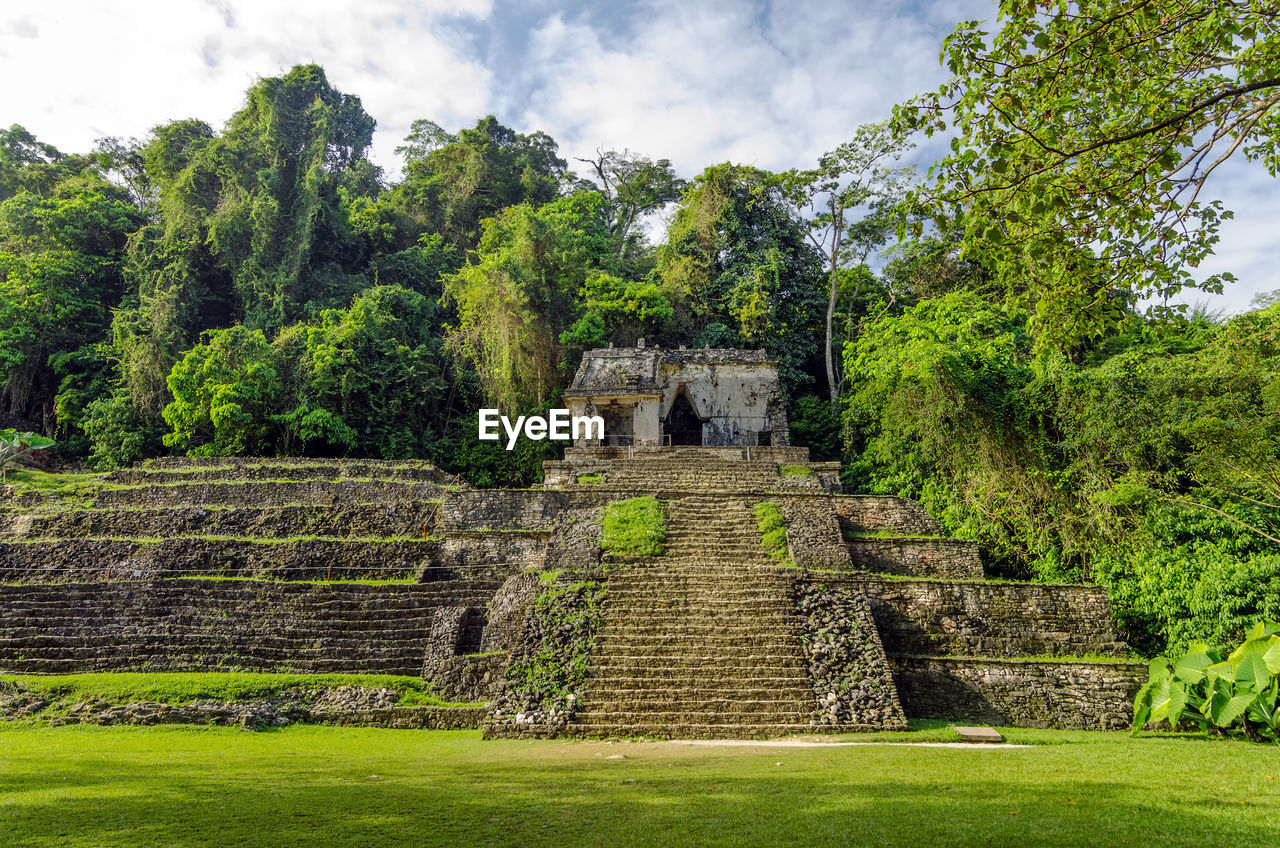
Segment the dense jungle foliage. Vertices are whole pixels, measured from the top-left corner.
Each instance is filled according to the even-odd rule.
[[[782,369],[793,437],[818,459],[842,459],[848,489],[918,498],[953,534],[981,541],[989,573],[1008,578],[1105,583],[1130,641],[1149,653],[1234,642],[1258,616],[1280,617],[1280,305],[1260,298],[1254,310],[1231,318],[1140,309],[1141,279],[1126,288],[1083,247],[1062,246],[1047,268],[978,246],[1000,234],[973,225],[895,161],[906,150],[909,119],[865,126],[813,168],[777,173],[724,162],[683,181],[669,160],[610,150],[571,166],[545,132],[519,133],[490,116],[454,132],[423,118],[400,148],[404,174],[392,181],[366,157],[375,124],[356,96],[335,90],[315,65],[256,83],[222,129],[187,119],[157,126],[142,140],[103,139],[87,154],[64,154],[16,125],[0,132],[0,424],[53,437],[62,458],[106,469],[160,454],[424,457],[478,485],[528,485],[557,446],[526,440],[513,452],[475,438],[477,408],[490,404],[514,416],[555,406],[585,350],[614,343],[764,348]]]

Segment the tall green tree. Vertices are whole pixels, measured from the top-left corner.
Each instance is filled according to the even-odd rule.
[[[562,387],[567,376],[560,337],[577,316],[576,296],[600,261],[611,253],[609,236],[601,196],[592,192],[580,192],[537,208],[521,203],[484,222],[484,232],[472,262],[444,279],[446,300],[456,309],[457,323],[449,333],[450,348],[476,368],[487,399],[507,411],[522,411],[544,405]]]
[[[835,315],[841,291],[841,267],[864,268],[871,252],[886,241],[893,228],[892,203],[904,189],[903,181],[908,172],[893,166],[907,148],[903,139],[887,121],[860,126],[852,139],[820,157],[816,169],[790,171],[784,176],[783,185],[792,202],[812,215],[806,219],[808,239],[825,259],[828,285],[823,354],[829,398],[833,404],[838,401],[843,383],[843,369],[837,367],[834,333]],[[851,298],[857,300],[856,286]],[[860,208],[864,214],[854,218]]]
[[[297,66],[281,77],[262,79],[249,89],[244,107],[233,115],[220,135],[199,121],[178,121],[155,128],[143,152],[147,174],[159,194],[159,219],[140,233],[134,245],[130,272],[138,293],[116,322],[116,341],[122,357],[122,377],[136,406],[152,413],[165,403],[164,375],[201,330],[228,326],[237,321],[270,332],[331,307],[343,305],[365,284],[368,242],[349,225],[350,203],[378,191],[378,172],[364,157],[375,126],[357,97],[334,90],[318,65]]]
[[[1108,0],[1046,4],[1023,0],[1000,2],[1000,29],[989,38],[976,21],[961,23],[944,43],[942,59],[954,76],[939,88],[894,110],[899,127],[928,133],[954,132],[951,153],[933,169],[934,183],[926,199],[962,221],[967,249],[985,257],[1004,286],[1034,311],[1032,325],[1042,346],[1070,346],[1123,322],[1127,306],[1139,297],[1166,298],[1189,286],[1218,292],[1230,274],[1195,280],[1194,269],[1213,250],[1221,221],[1232,214],[1201,195],[1208,180],[1221,163],[1238,154],[1261,162],[1274,177],[1280,158],[1276,129],[1280,113],[1280,11],[1275,4],[1202,0]]]
[[[441,233],[448,242],[463,250],[474,248],[481,238],[481,222],[498,214],[502,210],[525,202],[536,208],[558,197],[568,163],[558,156],[558,145],[544,132],[521,134],[507,127],[491,115],[480,120],[475,127],[451,135],[431,121],[415,121],[413,132],[399,150],[406,158],[404,182],[396,188],[396,199],[408,215],[419,221],[424,232]]]
[[[666,243],[660,247],[655,277],[675,311],[667,332],[668,340],[718,347],[763,347],[780,362],[786,383],[794,388],[812,383],[820,368],[820,331],[825,289],[821,256],[808,241],[805,225],[798,220],[779,176],[764,170],[726,163],[708,168],[687,187],[670,226]]]
[[[63,180],[40,195],[24,188],[0,204],[0,372],[4,411],[39,421],[50,434],[54,431],[56,397],[62,376],[53,360],[62,359],[105,338],[113,310],[121,301],[124,286],[122,268],[127,237],[140,226],[142,215],[129,201],[126,193],[90,172]]]

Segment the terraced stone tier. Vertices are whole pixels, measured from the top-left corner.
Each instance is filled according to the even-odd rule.
[[[160,580],[151,582],[0,586],[0,671],[29,673],[60,673],[102,671],[221,671],[244,670],[308,673],[369,672],[419,675],[437,610],[448,607],[484,607],[501,584],[501,580],[456,580],[424,585],[313,584],[252,581]]]
[[[217,465],[189,464],[165,466],[145,465],[111,472],[103,479],[112,483],[135,485],[141,484],[190,483],[227,481],[372,479],[445,483],[452,483],[455,478],[428,464],[365,461],[293,462],[286,460],[262,459],[229,463],[223,459]]]
[[[717,491],[721,492],[768,491],[780,490],[821,491],[822,487],[817,476],[783,476],[777,462],[719,458],[712,453],[692,449],[652,455],[641,455],[634,459],[602,459],[585,462],[581,460],[543,463],[546,476],[558,488],[575,488],[580,485],[576,481],[579,476],[595,474],[602,478],[602,485],[614,488],[632,488],[651,491],[694,492]]]
[[[977,543],[965,540],[909,537],[887,538],[849,538],[845,542],[853,569],[877,573],[917,577],[935,577],[959,580],[981,580],[984,575]]]
[[[95,497],[94,506],[98,508],[136,508],[202,506],[258,507],[296,505],[344,506],[356,504],[417,502],[440,499],[444,490],[440,484],[429,482],[403,482],[379,479],[361,480],[338,480],[264,481],[185,483],[138,486],[104,490]]]
[[[1007,726],[1096,730],[1126,730],[1132,721],[1134,696],[1149,674],[1147,664],[1001,659],[974,657],[890,657],[895,682],[906,713],[910,718],[929,718]]]
[[[235,507],[213,508],[198,506],[164,508],[44,510],[0,517],[0,533],[31,538],[76,538],[99,537],[131,538],[193,536],[284,538],[301,536],[352,537],[421,537],[425,534],[435,535],[440,506],[440,501],[406,501],[387,504],[361,504],[322,506]]]
[[[890,580],[865,577],[842,578],[865,589],[886,651],[892,655],[935,655],[1009,657],[1043,655],[1126,655],[1129,651],[1116,630],[1105,588],[1097,586],[993,583],[980,581]]]
[[[438,566],[439,543],[435,540],[356,541],[341,539],[314,539],[279,541],[246,539],[170,538],[158,540],[86,539],[35,541],[0,544],[0,580],[7,582],[73,582],[203,576],[272,578],[277,580],[438,579],[455,574]],[[502,570],[496,567],[487,570],[494,574]]]
[[[903,536],[926,536],[935,537],[943,535],[943,527],[916,502],[891,496],[871,495],[832,495],[831,501],[840,519],[842,528],[852,533],[875,533],[884,531]]]

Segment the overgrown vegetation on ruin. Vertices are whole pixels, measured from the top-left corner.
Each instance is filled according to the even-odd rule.
[[[781,565],[789,566],[793,565],[790,554],[783,515],[778,504],[771,501],[763,501],[754,506],[754,514],[757,520],[757,527],[761,537],[761,542],[766,554]]]
[[[663,554],[666,535],[665,515],[661,503],[653,497],[646,496],[611,502],[605,508],[602,519],[602,549],[605,553],[616,556],[659,556]]]

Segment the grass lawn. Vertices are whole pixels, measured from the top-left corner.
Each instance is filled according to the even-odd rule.
[[[818,748],[695,747],[671,743],[480,741],[477,733],[295,727],[260,734],[222,728],[113,728],[0,725],[0,845],[23,846],[532,846],[736,845],[1003,846],[1267,846],[1280,844],[1280,749],[1274,746],[1180,738],[1130,738],[1123,734],[1007,730],[1009,740],[1038,742],[1037,747],[974,750],[871,745]],[[936,728],[907,736],[938,738]]]

